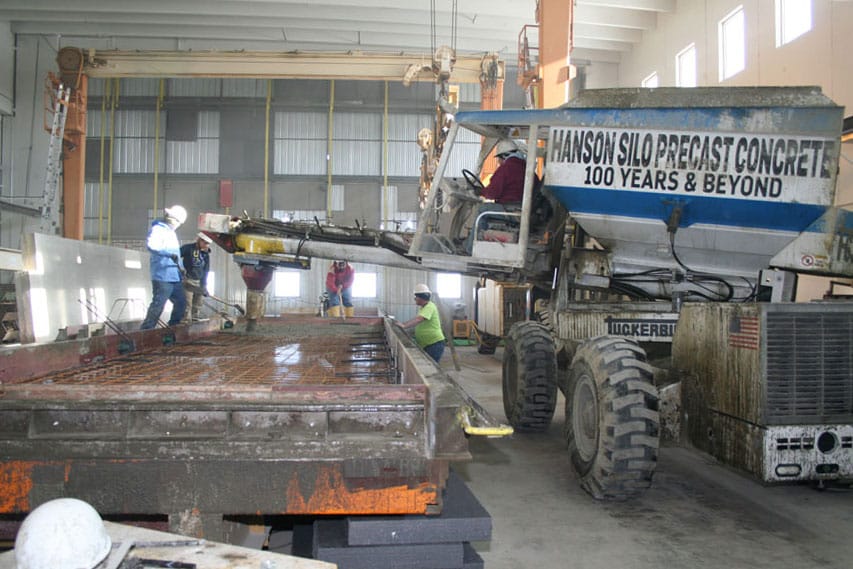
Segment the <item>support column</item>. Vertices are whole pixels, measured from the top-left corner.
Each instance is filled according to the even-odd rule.
[[[481,80],[481,110],[501,110],[503,107],[503,96],[504,78],[501,72],[496,58],[491,60],[484,60],[483,65],[483,72]],[[498,165],[493,151],[485,161],[481,170],[481,177],[484,179],[494,173]]]
[[[539,0],[537,15],[540,33],[540,71],[539,108],[554,108],[569,101],[569,83],[571,76],[570,56],[572,44],[573,3],[565,0]]]
[[[64,85],[71,88],[71,95],[65,124],[63,146],[63,176],[62,193],[63,215],[63,236],[72,239],[82,240],[84,235],[85,176],[88,87],[88,78],[83,72],[84,60],[82,51],[76,48],[66,47],[58,52],[56,60],[61,80]]]

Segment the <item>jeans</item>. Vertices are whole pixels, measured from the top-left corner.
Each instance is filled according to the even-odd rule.
[[[352,307],[352,288],[343,288],[341,292],[341,298],[345,307]],[[329,307],[339,306],[340,300],[338,297],[337,291],[329,289],[326,290],[329,296]]]
[[[167,300],[171,301],[173,306],[168,325],[173,326],[179,323],[182,319],[185,312],[186,304],[186,300],[182,284],[181,282],[152,281],[153,300],[150,304],[144,321],[141,326],[141,330],[152,329],[156,326]]]
[[[423,349],[434,361],[439,362],[442,356],[445,349],[445,341],[443,340],[424,347]]]

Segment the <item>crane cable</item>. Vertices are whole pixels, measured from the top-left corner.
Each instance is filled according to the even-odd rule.
[[[430,17],[430,54],[432,57],[435,53],[436,29],[436,15],[435,0],[431,0]]]
[[[431,54],[434,55],[436,51],[437,31],[437,16],[435,0],[431,0],[430,15],[430,42]],[[451,17],[451,48],[455,54],[456,49],[458,10],[458,0],[452,0]]]

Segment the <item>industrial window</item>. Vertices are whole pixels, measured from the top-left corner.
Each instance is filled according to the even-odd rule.
[[[696,53],[695,44],[691,43],[676,55],[676,85],[679,87],[697,87],[696,61]]]
[[[745,69],[745,17],[743,6],[739,6],[720,21],[718,26],[719,46],[719,80],[724,81]]]
[[[776,48],[788,43],[812,29],[812,4],[811,0],[776,0],[775,5],[776,33]]]
[[[357,271],[355,277],[352,289],[352,296],[355,298],[377,298],[377,277],[376,273],[372,273]]]
[[[274,288],[274,296],[291,298],[300,296],[301,292],[301,272],[294,270],[285,271],[283,270],[277,270],[274,274],[273,282]]]
[[[462,284],[461,275],[457,273],[437,273],[436,278],[436,292],[440,299],[459,299],[462,295]]]
[[[657,88],[659,85],[659,78],[657,72],[653,72],[646,77],[641,81],[641,86],[645,88]]]

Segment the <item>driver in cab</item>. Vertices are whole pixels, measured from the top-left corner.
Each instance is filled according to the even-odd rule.
[[[488,200],[478,206],[475,215],[475,220],[480,219],[480,215],[489,212],[507,212],[507,206],[520,206],[523,200],[523,196],[526,162],[526,156],[516,143],[509,139],[503,139],[496,145],[495,150],[498,166],[486,185],[475,190],[483,199]],[[471,254],[478,227],[474,226],[470,231],[464,245],[466,254]]]
[[[481,196],[498,204],[518,204],[522,202],[526,161],[526,157],[513,140],[503,139],[496,145],[496,158],[498,162],[498,167],[492,175],[487,185],[481,191]]]

